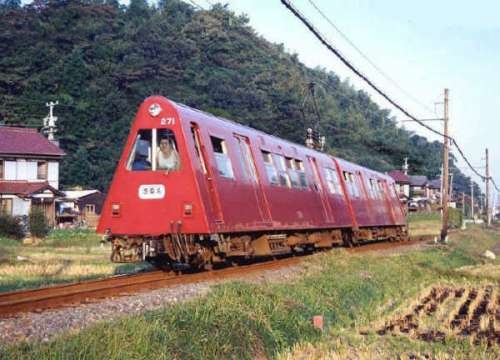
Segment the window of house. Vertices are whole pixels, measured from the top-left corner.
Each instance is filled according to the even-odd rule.
[[[85,212],[88,213],[93,213],[94,215],[95,211],[95,205],[93,204],[86,204],[85,207]]]
[[[324,168],[325,179],[327,184],[328,189],[331,194],[342,194],[342,191],[337,173],[334,169],[328,168]]]
[[[277,165],[278,174],[279,180],[280,185],[286,187],[290,188],[291,187],[291,183],[289,175],[286,168],[285,159],[282,155],[274,154],[275,162]]]
[[[210,136],[215,159],[216,161],[216,166],[220,175],[227,178],[234,178],[234,174],[230,158],[229,158],[226,144],[225,140],[216,137]]]
[[[46,180],[48,177],[48,163],[45,161],[38,161],[37,164],[37,179],[40,180]]]
[[[307,183],[306,176],[304,168],[304,165],[302,161],[296,159],[295,162],[295,168],[298,175],[299,176],[300,186],[304,188],[307,188],[308,184]]]
[[[176,171],[180,169],[180,158],[178,153],[178,149],[175,137],[173,133],[170,129],[143,129],[138,131],[134,143],[133,147],[127,162],[127,169],[134,171]]]
[[[267,176],[270,183],[270,184],[275,185],[279,185],[278,174],[273,162],[273,160],[270,152],[264,151],[262,149],[262,155]]]

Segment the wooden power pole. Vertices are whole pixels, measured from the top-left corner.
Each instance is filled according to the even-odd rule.
[[[449,115],[448,112],[448,99],[449,91],[446,87],[444,90],[444,132],[443,155],[443,178],[442,185],[443,183],[442,200],[442,218],[441,241],[442,243],[446,242],[447,238],[448,226],[449,218],[448,205],[449,183],[449,170],[448,166],[449,160],[449,149],[448,126]]]
[[[490,197],[489,180],[490,182],[489,167],[488,148],[486,148],[485,151],[485,157],[486,165],[485,169],[486,175],[486,197],[485,202],[487,221],[487,225],[490,226],[491,222],[491,216],[490,205],[489,201]]]

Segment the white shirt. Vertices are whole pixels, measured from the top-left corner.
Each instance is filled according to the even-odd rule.
[[[160,169],[173,170],[177,169],[178,165],[178,159],[177,155],[175,151],[171,151],[169,155],[167,156],[164,155],[163,152],[159,151],[158,154],[158,168]]]

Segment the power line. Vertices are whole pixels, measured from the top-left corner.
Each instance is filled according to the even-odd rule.
[[[322,17],[340,34],[342,38],[346,41],[378,72],[409,98],[426,110],[435,115],[435,109],[431,109],[429,106],[424,104],[419,100],[408,92],[403,88],[391,77],[387,74],[376,64],[358,47],[335,25],[331,19],[327,17],[325,13],[315,4],[313,0],[308,0],[309,2]]]
[[[463,152],[454,138],[448,135],[446,135],[434,129],[418,119],[409,112],[390,97],[376,85],[365,75],[359,70],[333,46],[328,42],[325,38],[305,17],[300,11],[293,6],[289,0],[281,0],[282,4],[309,29],[322,44],[336,56],[346,66],[357,75],[381,96],[400,111],[414,121],[431,132],[444,138],[444,141],[450,141],[455,145],[461,156],[474,173],[482,179],[484,180],[485,176],[476,171],[472,166],[470,162]]]

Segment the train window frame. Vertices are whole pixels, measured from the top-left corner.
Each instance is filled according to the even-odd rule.
[[[153,140],[152,129],[138,129],[135,135],[133,145],[128,158],[126,166],[127,170],[136,172],[137,171],[153,171],[152,146]],[[142,134],[147,134],[144,139],[141,138]],[[149,142],[149,146],[147,145]]]
[[[191,133],[193,138],[195,149],[203,174],[206,175],[208,174],[205,158],[203,155],[201,141],[201,136],[199,127],[197,123],[191,122]]]
[[[273,158],[274,158],[278,174],[278,178],[280,186],[288,188],[291,188],[291,182],[290,177],[287,171],[286,161],[284,156],[279,154],[273,153]]]
[[[285,157],[285,162],[290,179],[291,187],[297,189],[301,189],[302,187],[300,183],[299,175],[295,167],[295,159],[290,157]]]
[[[167,171],[165,172],[179,171],[181,168],[181,162],[176,139],[175,134],[171,129],[165,128],[156,128],[152,130],[152,134],[153,142],[155,145],[155,150],[152,157],[153,163],[153,167],[152,171]],[[170,151],[166,158],[164,158],[162,145],[165,143],[168,143]]]
[[[304,163],[303,161],[299,159],[295,159],[295,162],[296,170],[299,176],[300,185],[303,189],[307,189],[308,188],[308,184],[306,175],[305,170]]]
[[[333,169],[328,167],[324,167],[323,170],[328,189],[330,194],[337,195],[343,195],[342,189],[340,185],[340,182],[338,176],[337,171]]]
[[[261,152],[264,166],[266,173],[267,179],[270,185],[275,186],[279,186],[280,183],[279,180],[278,172],[274,163],[272,153],[266,150],[261,149]]]
[[[143,128],[137,130],[132,148],[129,154],[126,165],[126,169],[133,172],[140,171],[161,171],[165,172],[178,171],[181,169],[181,162],[175,134],[171,129],[165,128]],[[160,158],[161,147],[160,145],[165,138],[170,143],[170,150],[169,157],[165,161],[173,161],[174,163],[173,167],[160,168],[158,163]]]
[[[247,181],[257,184],[258,182],[258,177],[256,168],[248,138],[242,135],[234,134],[234,138],[236,139],[238,145],[236,148],[236,152],[240,159],[240,164],[242,173]]]
[[[230,179],[234,179],[234,172],[231,160],[229,156],[226,140],[222,138],[216,136],[210,135],[210,140],[215,161],[215,165],[218,171],[218,174],[222,177]]]

